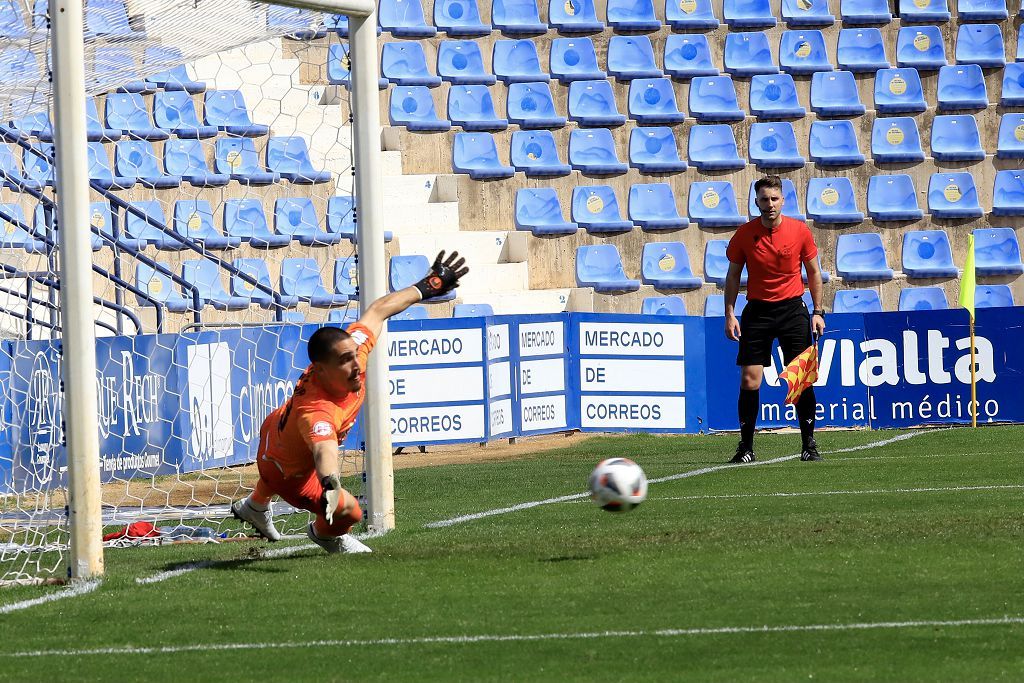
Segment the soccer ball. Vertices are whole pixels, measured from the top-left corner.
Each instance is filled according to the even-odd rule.
[[[590,475],[589,484],[592,500],[604,510],[614,512],[625,512],[633,509],[646,499],[648,483],[645,474],[638,464],[627,458],[610,458],[600,462]]]

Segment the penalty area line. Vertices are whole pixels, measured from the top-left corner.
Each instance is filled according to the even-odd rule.
[[[63,590],[58,591],[36,598],[0,606],[0,614],[6,614],[33,607],[38,605],[88,594],[96,590],[101,584],[101,580],[89,580],[81,583],[77,583]]]

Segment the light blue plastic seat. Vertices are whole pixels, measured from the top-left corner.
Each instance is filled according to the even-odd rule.
[[[229,237],[248,243],[251,247],[260,249],[275,248],[287,246],[291,240],[291,236],[278,234],[270,230],[261,199],[250,198],[248,199],[229,199],[225,201],[223,212],[223,223],[225,234]]]
[[[648,184],[635,184],[630,187],[628,202],[628,218],[643,229],[648,231],[677,229],[686,227],[689,223],[688,219],[679,213],[671,186],[666,183],[652,183]]]
[[[697,125],[690,128],[688,141],[689,163],[700,171],[713,170],[738,170],[746,167],[746,161],[739,156],[736,142],[732,126],[725,124]]]
[[[240,238],[222,235],[215,227],[212,209],[210,203],[205,200],[177,200],[174,205],[173,222],[173,228],[177,234],[201,244],[208,249],[225,249],[238,247],[241,243]]]
[[[97,183],[105,189],[127,189],[134,186],[136,182],[136,178],[127,178],[115,176],[111,167],[106,147],[100,142],[88,142],[89,176],[90,182]]]
[[[629,165],[645,173],[673,173],[685,171],[688,166],[686,162],[680,158],[673,129],[669,127],[635,127],[630,131],[629,146]]]
[[[719,72],[712,60],[710,48],[707,37],[702,34],[670,34],[666,39],[664,51],[664,69],[667,74],[679,79],[685,79],[697,76],[717,76]]]
[[[975,267],[977,275],[1018,275],[1024,273],[1019,243],[1013,228],[1003,227],[974,229],[973,233],[975,241]]]
[[[955,59],[957,64],[974,64],[987,68],[1002,68],[1006,62],[1004,42],[1000,26],[996,24],[962,24],[958,29],[955,52]]]
[[[194,187],[221,187],[228,184],[231,178],[229,174],[213,173],[207,165],[205,152],[201,141],[197,139],[170,139],[164,143],[164,168],[167,175],[180,177]]]
[[[105,105],[105,119],[107,127],[120,131],[121,135],[136,139],[155,141],[161,141],[169,138],[168,132],[154,126],[150,118],[149,112],[141,94],[137,93],[115,93],[107,94]]]
[[[427,307],[422,305],[413,305],[404,311],[391,317],[391,320],[422,320],[429,319],[429,312]]]
[[[275,289],[270,278],[268,266],[265,260],[261,258],[243,258],[234,260],[232,264],[236,270],[247,275],[258,282],[263,288],[255,286],[236,274],[231,275],[230,290],[232,296],[247,298],[252,303],[268,309],[274,306],[274,296],[271,292],[277,293],[280,306],[287,308],[295,307],[298,302],[298,296],[285,296]]]
[[[857,290],[837,290],[834,295],[832,313],[879,313],[883,311],[879,294],[875,289],[859,289]]]
[[[784,73],[803,75],[822,72],[832,71],[833,67],[828,58],[822,33],[818,30],[800,30],[796,31],[784,31],[781,38],[779,50],[779,66]]]
[[[704,317],[724,317],[725,313],[725,307],[724,294],[709,294],[705,300]],[[747,301],[746,295],[742,293],[738,293],[734,309],[735,315],[740,316],[746,305]]]
[[[340,85],[346,88],[351,87],[351,62],[349,54],[349,43],[333,43],[328,46],[327,67],[327,79],[329,85]],[[386,87],[388,81],[381,77],[378,82],[379,87]]]
[[[550,88],[547,82],[532,82],[528,83],[509,83],[506,99],[508,120],[524,129],[547,128],[562,128],[567,122],[567,117],[559,116],[556,111]]]
[[[688,199],[688,215],[691,221],[698,223],[702,228],[709,227],[730,227],[742,225],[747,220],[740,215],[734,189],[729,181],[696,181],[690,184]]]
[[[898,31],[896,46],[896,62],[898,67],[905,68],[915,68],[919,71],[937,70],[948,63],[946,58],[945,45],[940,29],[936,26],[904,26]]]
[[[844,25],[885,25],[890,23],[892,16],[890,12],[888,0],[840,0],[840,17]]]
[[[33,137],[45,142],[52,142],[53,138],[52,124],[48,112],[39,112],[34,114],[19,118],[10,122],[10,127],[16,131],[21,139],[27,140]]]
[[[443,80],[456,85],[491,85],[496,83],[496,77],[485,70],[483,59],[479,44],[475,41],[467,40],[446,40],[440,42],[437,54],[437,73]]]
[[[37,191],[47,187],[53,187],[55,182],[53,163],[54,155],[54,145],[50,143],[34,143],[22,151],[22,163],[23,173],[19,176],[15,176],[26,188]]]
[[[268,7],[267,16],[267,30],[274,33],[284,33],[289,37],[299,40],[308,40],[324,37],[326,33],[319,18],[321,14],[308,10],[278,6]]]
[[[581,227],[592,233],[631,231],[635,226],[631,221],[623,220],[621,211],[614,190],[607,185],[575,186],[572,195],[572,220]]]
[[[552,76],[562,83],[570,83],[576,81],[605,79],[608,75],[598,67],[597,58],[593,42],[590,38],[582,37],[556,38],[550,42],[549,69]]]
[[[254,124],[250,118],[243,95],[240,90],[210,90],[204,94],[204,124],[214,126],[232,136],[251,137],[261,137],[269,134],[270,130],[269,126],[261,124]]]
[[[388,82],[398,85],[435,87],[441,84],[441,78],[431,73],[427,65],[425,53],[420,42],[402,41],[398,42],[387,42],[383,44],[381,55],[381,74]],[[328,57],[328,64],[337,63],[338,55]],[[332,44],[329,49],[337,53],[341,46],[336,47]],[[347,76],[343,79],[347,83]]]
[[[149,73],[145,78],[146,90],[183,91],[193,94],[203,93],[206,89],[206,83],[193,79],[184,63],[185,59],[180,49],[173,46],[151,45],[146,47],[143,58],[143,71]],[[152,68],[159,68],[164,69],[157,73],[152,73]]]
[[[1005,0],[957,0],[957,13],[960,21],[1000,21],[1008,17],[1008,12]]]
[[[323,18],[323,24],[324,28],[327,32],[336,34],[340,37],[348,37],[349,33],[349,24],[347,15],[341,14],[324,13]],[[382,34],[378,21],[378,35]]]
[[[771,10],[769,0],[724,0],[723,11],[724,20],[729,29],[743,29],[770,28],[775,26],[777,21]]]
[[[827,0],[782,0],[781,9],[782,19],[789,28],[818,27],[832,26],[835,22],[835,17],[830,12]]]
[[[831,178],[809,178],[807,188],[807,216],[818,223],[831,224],[840,224],[859,223],[863,221],[865,215],[857,209],[857,205],[852,183],[847,176]]]
[[[506,178],[514,176],[514,169],[501,163],[498,157],[496,144],[492,135],[488,133],[474,132],[460,132],[455,134],[453,142],[453,169],[455,173],[465,173],[475,180]]]
[[[153,99],[154,111],[153,119],[157,126],[179,138],[208,138],[216,136],[217,128],[213,126],[205,126],[200,123],[191,94],[183,90],[177,91],[162,91],[156,92]]]
[[[859,234],[840,234],[837,239],[836,254],[836,271],[845,280],[853,281],[876,280],[890,281],[895,273],[887,266],[886,252],[879,233],[861,233]]]
[[[879,69],[892,67],[886,56],[881,30],[877,28],[850,28],[840,30],[838,39],[837,52],[837,65],[839,69],[855,73],[875,72]]]
[[[759,122],[752,124],[749,133],[749,156],[751,163],[755,164],[759,170],[774,169],[803,168],[805,160],[799,153],[794,130],[790,122]]]
[[[452,85],[448,90],[447,113],[452,125],[458,126],[467,131],[496,131],[505,130],[508,126],[508,120],[497,116],[491,94],[487,86],[481,85]]]
[[[216,140],[214,170],[218,173],[229,175],[231,180],[247,186],[266,185],[272,184],[280,181],[280,174],[268,171],[261,166],[258,154],[253,139],[249,138],[229,137],[223,137]]]
[[[937,106],[939,111],[976,109],[986,109],[988,102],[987,88],[982,68],[976,64],[944,66],[940,69],[937,84]]]
[[[904,232],[902,250],[902,269],[907,276],[913,278],[938,277],[955,277],[960,273],[954,264],[950,245],[947,235],[943,230],[917,230]]]
[[[511,163],[516,170],[524,173],[529,177],[554,177],[568,175],[572,170],[571,166],[562,162],[559,156],[558,147],[551,132],[547,130],[522,130],[512,133],[510,157]],[[570,157],[573,151],[573,143],[570,139]],[[594,132],[601,129],[588,130],[586,132]],[[573,134],[583,132],[576,129]]]
[[[919,205],[916,191],[911,176],[903,173],[893,175],[873,175],[869,180],[867,194],[867,205],[869,218],[880,221],[899,221],[918,220],[922,218],[924,214]]]
[[[657,78],[664,75],[656,63],[652,43],[648,36],[616,35],[610,37],[607,49],[607,70],[610,75],[621,81],[639,78]]]
[[[92,59],[86,59],[86,78],[87,88],[91,91],[112,91],[127,92],[125,85],[139,82],[139,71],[133,53],[120,47],[101,46],[94,49],[92,53]],[[38,67],[35,61],[24,65],[31,69]]]
[[[483,317],[494,316],[492,305],[484,303],[477,304],[455,304],[453,308],[452,318],[458,318]]]
[[[984,160],[986,155],[981,143],[980,132],[977,122],[973,116],[967,115],[939,115],[934,117],[932,125],[930,146],[933,159],[941,161],[979,161]]]
[[[338,244],[343,238],[342,234],[331,233],[321,228],[320,221],[315,207],[311,199],[306,197],[294,197],[292,198],[280,198],[275,201],[274,214],[274,226],[277,233],[283,235],[287,235],[304,246],[326,246]]]
[[[195,259],[182,262],[181,269],[181,275],[182,279],[198,288],[201,305],[211,305],[218,310],[230,310],[234,311],[246,309],[250,303],[251,299],[247,297],[237,297],[229,295],[225,289],[222,281],[220,268],[214,261],[207,259]]]
[[[341,294],[347,296],[350,301],[358,300],[358,265],[356,255],[345,257],[339,257],[335,259],[334,276],[334,290],[336,294]],[[358,311],[353,312],[358,318]]]
[[[549,0],[548,21],[551,27],[564,34],[594,33],[603,31],[606,26],[597,18],[595,5],[593,0]]]
[[[823,282],[828,282],[832,275],[821,267],[821,261],[820,252],[816,259],[822,281]],[[802,280],[805,284],[808,282],[808,278],[805,264],[801,263],[800,267]],[[813,310],[813,306],[810,298],[809,293],[805,293],[804,298],[808,305],[809,310]],[[790,215],[787,211],[786,215]]]
[[[861,102],[858,88],[853,74],[846,71],[835,71],[833,72],[819,72],[812,75],[810,98],[812,111],[821,116],[857,116],[866,112],[865,105]]]
[[[628,96],[628,107],[629,117],[638,122],[644,124],[675,123],[682,122],[686,115],[679,111],[672,82],[669,78],[644,78],[631,81]]]
[[[0,249],[20,249],[30,253],[44,253],[46,249],[45,242],[34,237],[33,236],[22,206],[17,203],[1,203],[0,208]]]
[[[652,285],[659,289],[689,289],[700,288],[703,284],[703,280],[692,272],[686,247],[682,242],[652,242],[644,245],[642,256],[642,279],[644,284]]]
[[[440,119],[435,110],[435,104],[432,94],[427,86],[412,86],[396,85],[390,91],[389,119],[391,126],[401,126],[413,131],[445,131],[450,129],[452,125],[449,121]],[[460,88],[469,86],[455,86]]]
[[[142,140],[122,140],[116,143],[114,172],[116,176],[132,179],[147,187],[155,189],[164,189],[178,187],[182,181],[180,176],[161,173],[152,143]]]
[[[999,216],[1024,216],[1024,171],[1008,169],[996,172],[993,190],[993,203],[992,214]]]
[[[137,303],[143,307],[162,307],[173,313],[182,313],[194,309],[191,290],[187,293],[187,297],[182,295],[177,285],[165,271],[168,266],[161,264],[163,270],[157,270],[145,263],[139,262],[136,265],[135,287],[146,293],[148,297],[136,294]]]
[[[437,0],[434,4],[433,14],[434,24],[438,30],[444,32],[453,37],[480,37],[488,35],[493,27],[482,22],[479,9],[476,0]]]
[[[915,119],[911,117],[893,117],[891,118],[876,118],[873,123],[871,145],[872,158],[877,163],[898,163],[923,161],[925,157],[921,144],[920,135]]]
[[[947,0],[930,0],[926,3],[912,0],[898,0],[899,16],[902,21],[914,23],[921,22],[944,23],[950,20],[950,14]]]
[[[30,30],[26,23],[21,10],[21,4],[13,1],[15,0],[6,0],[0,4],[0,38],[11,40],[19,40],[29,38],[30,34]]]
[[[655,14],[653,0],[607,0],[607,18],[608,24],[618,31],[649,32],[661,29],[661,23]]]
[[[784,206],[783,211],[784,215],[800,221],[806,221],[806,216],[801,211],[802,202],[799,199],[797,191],[793,181],[788,178],[782,178]],[[756,203],[756,194],[754,187],[756,180],[751,181],[748,193],[748,213],[751,219],[761,215]]]
[[[1024,114],[1006,113],[1001,118],[997,138],[997,146],[996,157],[1002,159],[1024,159]]]
[[[835,166],[858,165],[864,163],[864,155],[860,152],[859,145],[854,127],[850,120],[836,120],[834,121],[816,121],[812,123],[809,136],[809,154],[812,161],[821,166]]]
[[[507,84],[515,83],[540,82],[546,82],[550,80],[550,75],[541,68],[536,45],[532,40],[526,39],[519,40],[498,40],[494,42],[492,53],[492,68],[497,79]]]
[[[122,136],[119,130],[110,129],[105,127],[101,122],[94,97],[86,97],[87,137],[87,141],[98,141],[111,142],[119,140]]]
[[[378,4],[378,23],[383,30],[397,37],[418,38],[433,37],[437,32],[436,28],[427,24],[420,0],[380,0]]]
[[[724,286],[730,266],[730,262],[727,256],[728,239],[713,239],[706,242],[704,257],[704,279],[720,286]],[[748,280],[747,269],[745,265],[741,272],[740,282],[741,286],[746,284]]]
[[[929,213],[935,218],[975,218],[983,216],[983,212],[979,204],[976,188],[972,174],[965,172],[935,173],[930,177],[928,192],[928,205]]]
[[[99,251],[106,243],[100,235],[112,237],[113,233],[113,218],[109,203],[106,201],[99,201],[89,203],[90,237],[90,243],[93,251]],[[42,206],[43,205],[37,205],[37,216]]]
[[[312,307],[325,308],[347,304],[349,299],[348,295],[333,293],[325,287],[318,263],[314,258],[284,258],[281,263],[280,290],[283,295],[295,297],[300,301],[309,303]]]
[[[353,195],[340,195],[331,196],[328,200],[326,225],[328,233],[339,235],[344,239],[354,243],[358,241],[358,231],[356,223],[356,207]],[[385,229],[383,237],[385,242],[390,242],[393,238],[393,232]]]
[[[628,278],[625,273],[621,259],[617,249],[613,244],[599,244],[601,245],[581,246],[577,247],[576,256],[576,281],[578,287],[591,287],[597,292],[621,292],[636,291],[640,286],[640,281]]]
[[[977,285],[975,291],[975,308],[1011,307],[1016,305],[1010,285],[1004,284],[993,284],[991,285]]]
[[[793,76],[787,74],[755,75],[750,81],[749,98],[749,112],[760,119],[801,118],[806,114],[805,108],[800,105]]]
[[[739,106],[736,91],[731,77],[726,75],[719,76],[695,77],[690,81],[688,100],[689,113],[700,122],[742,121],[745,115]]]
[[[665,2],[665,20],[671,29],[681,31],[697,31],[717,28],[720,22],[714,13],[711,0],[695,0],[691,2]]]
[[[683,316],[687,315],[685,304],[679,296],[652,296],[643,298],[640,314],[645,315]]]
[[[416,254],[408,255],[395,255],[390,258],[389,279],[389,284],[391,291],[398,291],[411,286],[423,278],[430,270],[430,262],[426,255]],[[454,289],[446,294],[425,300],[429,302],[436,302],[449,301],[455,298],[458,291]]]
[[[598,175],[616,175],[625,173],[628,169],[628,165],[620,161],[617,154],[614,139],[609,129],[599,128],[591,129],[575,129],[570,132],[568,151],[568,159],[572,168],[585,174]]]
[[[726,34],[724,50],[724,68],[727,73],[735,76],[748,77],[760,74],[770,74],[780,72],[772,59],[772,55],[768,40],[767,34],[763,32],[731,32]]]
[[[618,112],[615,98],[611,83],[607,80],[595,80],[591,81],[574,81],[570,83],[568,97],[568,111],[569,119],[583,126],[617,126],[626,123],[626,116]]]
[[[565,221],[556,191],[552,188],[520,188],[516,193],[514,222],[517,230],[528,230],[537,235],[554,235],[575,234],[579,227],[578,224]]]
[[[513,36],[544,35],[547,31],[547,25],[541,21],[536,0],[492,0],[492,24],[495,29],[500,30],[503,34]]]
[[[331,173],[327,170],[316,170],[311,163],[305,138],[298,136],[274,136],[267,141],[266,156],[266,166],[269,171],[279,173],[281,177],[295,184],[310,184],[325,183],[331,181]]]
[[[896,68],[892,69],[880,69],[875,75],[874,97],[875,109],[880,114],[905,113],[917,113],[926,111],[927,107],[924,97],[920,76],[917,70],[912,68]]]
[[[179,240],[170,234],[163,207],[158,200],[131,201],[131,206],[140,211],[146,218],[141,217],[130,211],[126,210],[121,214],[124,218],[124,235],[123,240],[131,249],[142,249],[149,245],[165,250],[179,250],[184,247]]]
[[[1019,61],[1005,65],[1003,73],[1000,100],[999,104],[1005,107],[1017,107],[1024,106],[1024,61]],[[1024,58],[1024,37],[1018,51],[1019,58]],[[1020,34],[1024,36],[1024,30]]]

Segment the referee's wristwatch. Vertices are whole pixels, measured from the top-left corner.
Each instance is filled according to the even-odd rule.
[[[814,309],[812,312],[812,316],[819,316],[823,318],[824,320],[825,316],[825,310],[821,309]]]

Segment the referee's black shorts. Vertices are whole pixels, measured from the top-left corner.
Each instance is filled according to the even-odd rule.
[[[757,365],[766,366],[771,364],[772,341],[777,338],[786,364],[809,347],[812,342],[810,315],[802,298],[797,297],[780,301],[771,302],[759,300],[749,300],[740,317],[740,329],[739,350],[736,363],[740,366]]]

